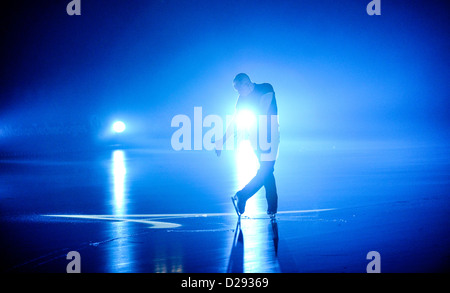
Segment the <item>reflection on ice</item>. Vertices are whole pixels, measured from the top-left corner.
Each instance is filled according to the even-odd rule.
[[[112,163],[113,186],[114,202],[114,214],[124,214],[126,213],[124,205],[125,195],[125,179],[126,173],[125,160],[125,156],[124,151],[120,150],[116,150],[113,152]]]
[[[247,219],[238,220],[236,227],[228,264],[227,273],[281,273],[278,257],[278,223],[274,220],[270,221],[265,219]]]
[[[118,239],[115,243],[117,247],[109,250],[110,254],[109,259],[110,264],[109,269],[113,272],[132,272],[134,268],[133,265],[133,260],[131,256],[132,252],[127,236],[131,233],[129,223],[122,221],[114,222],[111,231],[111,239]],[[112,156],[112,166],[113,188],[113,215],[126,215],[126,176],[125,153],[123,150],[114,150]]]

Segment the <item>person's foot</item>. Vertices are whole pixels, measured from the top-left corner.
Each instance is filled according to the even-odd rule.
[[[235,195],[231,197],[232,202],[235,209],[237,216],[238,214],[239,220],[241,215],[239,212],[237,204],[237,199],[236,195]]]
[[[246,200],[241,197],[243,196],[239,196],[237,192],[232,198],[233,200],[236,204],[236,208],[239,215],[242,215],[245,211]]]
[[[276,212],[271,211],[267,211],[267,213],[269,216],[271,220],[275,220],[276,218]]]

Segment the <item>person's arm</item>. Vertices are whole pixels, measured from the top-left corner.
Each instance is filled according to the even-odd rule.
[[[263,110],[261,113],[268,113],[269,108],[272,102],[272,100],[274,96],[274,92],[270,92],[268,93],[263,95],[260,100],[260,105]]]

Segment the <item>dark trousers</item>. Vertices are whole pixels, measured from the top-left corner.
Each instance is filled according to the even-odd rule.
[[[268,208],[267,212],[272,213],[277,213],[277,207],[278,199],[274,173],[273,175],[275,161],[260,161],[260,167],[255,176],[243,189],[238,192],[238,196],[245,200],[247,200],[251,197],[263,186],[265,187]]]

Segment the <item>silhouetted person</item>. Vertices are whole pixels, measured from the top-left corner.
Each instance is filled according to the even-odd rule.
[[[244,73],[240,73],[234,78],[233,83],[235,89],[239,94],[236,106],[235,118],[228,128],[225,134],[221,140],[216,141],[216,152],[219,157],[224,144],[230,137],[230,127],[234,127],[238,120],[240,113],[245,113],[252,112],[256,117],[256,127],[248,133],[254,150],[258,158],[260,166],[254,178],[241,190],[236,193],[232,198],[236,203],[238,215],[244,214],[245,210],[246,201],[258,191],[263,186],[265,187],[267,203],[268,205],[267,213],[273,218],[277,212],[278,199],[274,173],[274,166],[278,155],[279,135],[278,113],[276,100],[274,91],[272,86],[268,83],[256,84],[251,81],[248,75]]]

